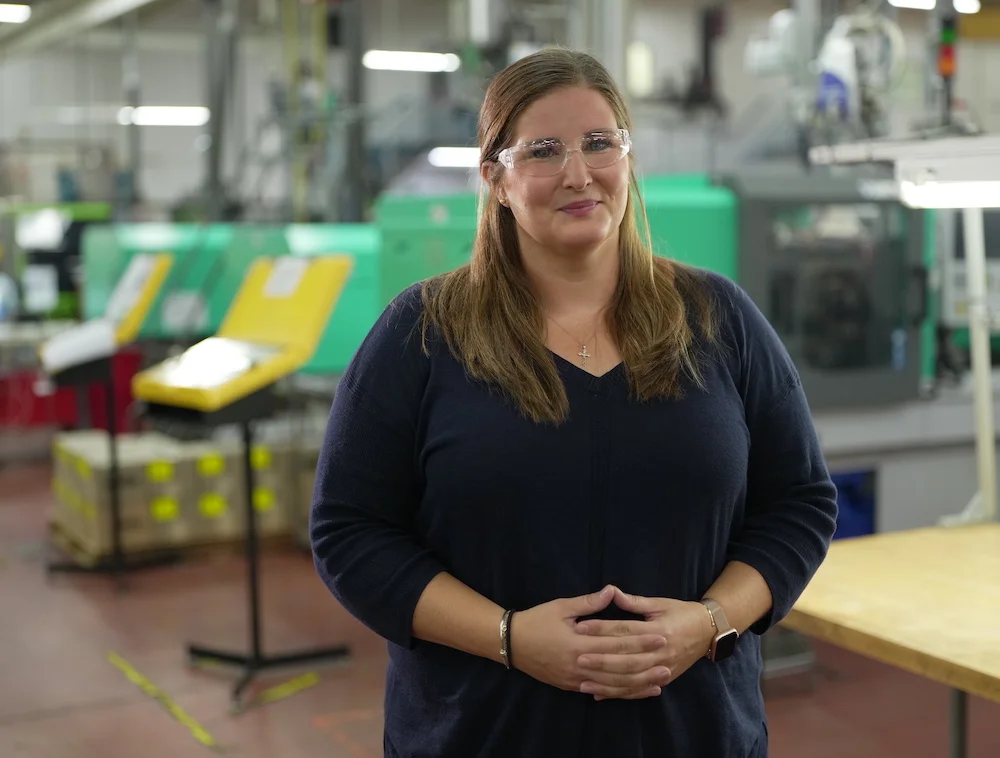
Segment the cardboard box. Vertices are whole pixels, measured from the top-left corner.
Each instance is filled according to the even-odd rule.
[[[191,540],[192,524],[182,504],[189,498],[191,473],[181,455],[181,446],[170,438],[157,434],[119,434],[117,441],[122,544],[125,552],[165,548],[185,544]],[[59,525],[78,546],[94,557],[106,556],[112,552],[111,483],[110,450],[106,433],[86,431],[63,436],[57,443],[55,489]]]
[[[310,444],[303,446],[298,452],[295,462],[296,472],[294,476],[294,485],[296,489],[294,496],[292,510],[290,516],[290,526],[295,542],[305,548],[309,548],[311,543],[309,531],[310,513],[321,444],[319,440],[313,440]]]
[[[185,450],[185,457],[190,460],[193,476],[191,499],[196,533],[205,540],[224,540],[242,537],[245,533],[246,503],[246,479],[243,443],[228,438],[212,442],[190,443]],[[289,530],[289,508],[293,454],[288,444],[257,444],[252,447],[251,460],[255,482],[254,503],[258,535],[265,536],[284,534]]]
[[[118,437],[123,546],[126,552],[176,547],[193,544],[241,540],[245,534],[245,471],[242,441],[233,435],[221,435],[212,441],[182,442],[159,433],[123,434]],[[56,501],[55,518],[61,530],[87,553],[97,558],[111,553],[110,464],[107,433],[102,431],[81,431],[56,435],[53,447],[54,466],[53,489]],[[293,533],[299,543],[308,546],[309,511],[321,439],[316,433],[298,436],[272,434],[253,447],[251,456],[255,480],[254,502],[259,536]]]
[[[107,444],[107,434],[102,431],[87,431],[57,433],[53,440],[53,478],[52,485],[56,503],[54,517],[56,522],[67,535],[75,538],[83,534],[88,518],[94,518],[80,494],[84,475],[87,469],[86,460],[87,451],[99,444]]]

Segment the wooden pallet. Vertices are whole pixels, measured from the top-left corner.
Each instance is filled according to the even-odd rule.
[[[242,556],[245,550],[245,542],[242,538],[234,540],[197,542],[160,548],[128,551],[127,555],[139,557],[150,557],[158,555],[170,555],[179,556],[183,562],[201,562]],[[56,520],[49,520],[48,527],[50,541],[76,564],[86,567],[94,566],[111,557],[109,552],[98,553],[83,544],[73,535],[68,532]],[[261,535],[258,539],[261,553],[302,552],[302,547],[298,545],[291,534]]]

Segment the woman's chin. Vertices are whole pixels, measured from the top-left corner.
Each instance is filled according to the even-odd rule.
[[[597,229],[585,230],[581,229],[558,235],[554,241],[555,247],[563,251],[583,254],[595,250],[608,242],[609,236],[604,229]]]

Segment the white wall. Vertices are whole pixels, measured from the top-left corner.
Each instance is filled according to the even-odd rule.
[[[37,138],[88,139],[112,143],[124,159],[125,130],[111,122],[71,125],[58,123],[58,109],[70,106],[108,106],[110,113],[122,103],[120,39],[115,33],[93,32],[73,41],[71,47],[49,50],[26,58],[0,62],[0,139],[8,140],[25,133]],[[204,39],[200,31],[187,34],[142,33],[139,40],[143,103],[196,105],[205,103]],[[760,103],[781,103],[785,81],[758,78],[743,69],[745,43],[783,3],[778,0],[738,0],[730,3],[728,30],[719,47],[718,81],[736,124],[742,124]],[[681,80],[687,65],[697,60],[697,0],[633,0],[632,36],[651,45],[658,74]],[[167,204],[201,185],[204,157],[196,147],[198,128],[144,128],[142,133],[143,191],[153,203]],[[449,0],[383,0],[367,3],[367,47],[429,49],[445,43],[449,20]],[[232,154],[251,134],[268,107],[267,78],[283,73],[285,64],[278,37],[243,42],[233,130],[229,141]],[[1000,63],[1000,44],[969,44],[960,47],[958,94],[992,130],[1000,131],[1000,90],[991,86],[988,72]],[[904,128],[909,117],[919,111],[922,99],[923,13],[904,13],[900,19],[911,45],[912,72],[898,93],[898,128]],[[385,107],[403,97],[423,97],[429,85],[427,75],[390,72],[366,72],[365,100],[374,107]],[[23,158],[31,173],[31,193],[40,200],[55,197],[54,156]],[[340,89],[344,70],[343,53],[333,53],[330,62],[331,84]],[[665,141],[655,130],[649,141],[662,153]],[[689,146],[673,147],[673,155],[690,156]],[[272,187],[272,194],[281,191],[280,184]]]

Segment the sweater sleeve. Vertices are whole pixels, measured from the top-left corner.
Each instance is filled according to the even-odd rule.
[[[420,293],[417,285],[401,294],[384,312],[362,344],[338,385],[320,454],[311,506],[310,531],[312,551],[318,574],[340,604],[371,630],[389,641],[405,647],[413,647],[412,617],[424,588],[444,568],[421,543],[411,526],[421,497],[415,450],[419,413],[429,370],[427,356],[422,352],[419,327]]]
[[[786,616],[824,560],[836,528],[837,493],[829,475],[803,387],[794,364],[776,332],[743,290],[729,283],[730,317],[737,351],[732,356],[734,375],[743,398],[750,441],[746,507],[743,522],[730,543],[729,559],[749,564],[761,574],[772,592],[773,603],[771,611],[750,628],[760,635]]]

